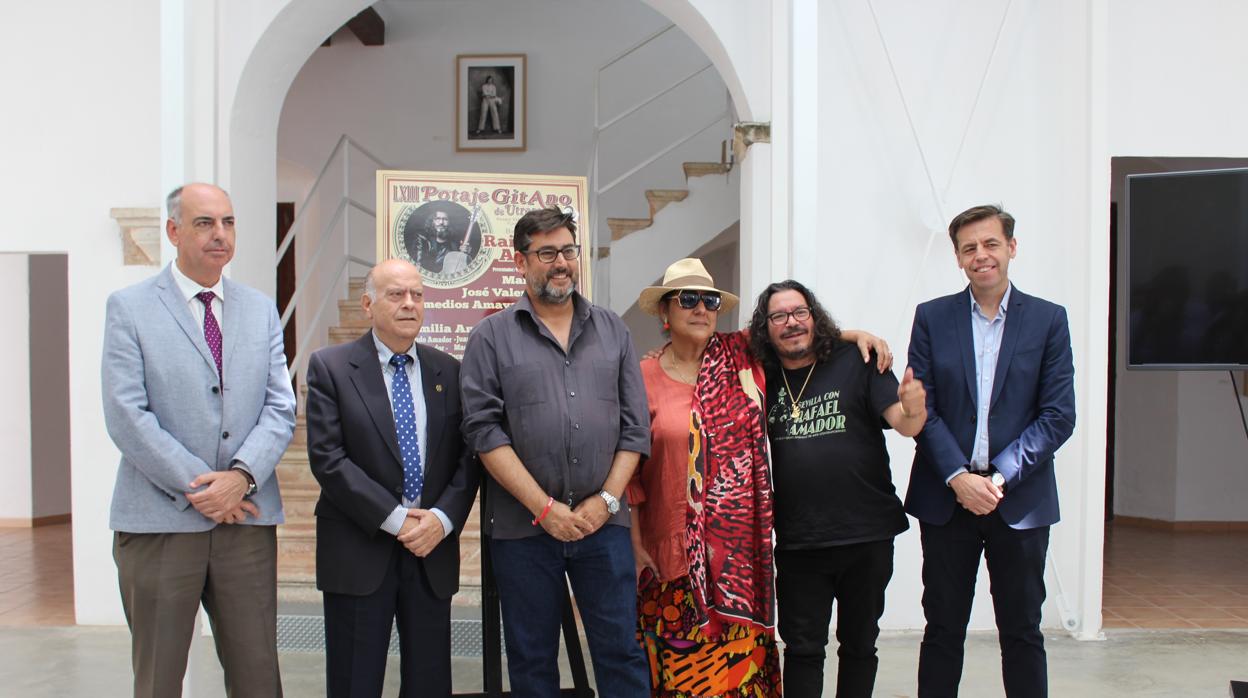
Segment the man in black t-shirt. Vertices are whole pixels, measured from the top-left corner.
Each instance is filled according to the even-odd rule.
[[[751,347],[767,368],[767,415],[773,465],[779,633],[785,644],[783,683],[787,697],[818,696],[822,692],[825,652],[833,603],[838,602],[838,697],[871,695],[878,663],[876,647],[886,588],[893,571],[893,538],[909,526],[892,482],[883,430],[890,427],[907,437],[918,434],[926,420],[925,390],[908,369],[901,384],[891,372],[876,372],[873,362],[864,362],[855,346],[841,340],[839,329],[806,286],[790,279],[769,285],[759,297],[750,327]]]

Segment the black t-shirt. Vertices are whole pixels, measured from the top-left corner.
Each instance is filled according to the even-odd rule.
[[[817,548],[888,539],[908,529],[908,522],[892,481],[883,429],[890,428],[881,414],[897,400],[898,381],[892,372],[878,373],[873,356],[870,364],[864,363],[856,346],[840,341],[828,362],[816,363],[805,388],[809,367],[788,371],[773,370],[767,373],[768,427],[773,459],[774,513],[779,549]],[[801,395],[799,419],[792,419],[793,401],[785,384],[785,377],[794,392]]]

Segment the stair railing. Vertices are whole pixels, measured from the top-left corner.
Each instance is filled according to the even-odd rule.
[[[638,155],[639,160],[622,174],[603,185],[601,178],[602,161],[600,147],[603,133],[632,116],[657,100],[687,85],[694,79],[713,68],[713,64],[709,62],[681,75],[604,121],[602,117],[601,97],[604,72],[622,60],[639,52],[675,28],[675,24],[669,24],[612,57],[597,68],[594,77],[594,129],[591,158],[588,169],[590,212],[595,222],[588,241],[592,261],[599,258],[599,221],[606,221],[599,209],[600,197],[681,146],[723,122],[730,130],[732,121],[732,107],[730,94],[725,89],[725,109],[708,122],[685,125],[681,136],[647,154],[644,148],[631,151]]]
[[[356,150],[380,169],[392,169],[356,141],[343,133],[329,155],[304,199],[290,228],[277,249],[276,260],[279,264],[298,236],[306,237],[311,233],[305,232],[308,208],[318,194],[336,159],[341,162],[342,190],[333,212],[316,237],[314,251],[299,275],[293,295],[282,312],[280,319],[283,330],[295,314],[296,309],[314,303],[316,309],[311,321],[306,324],[289,367],[296,386],[304,379],[309,354],[325,345],[328,329],[321,321],[330,302],[339,298],[338,289],[344,287],[344,274],[349,282],[349,268],[354,264],[369,270],[376,262],[351,255],[351,211],[357,211],[375,221],[376,211],[353,197],[351,189],[351,151]],[[333,234],[341,223],[342,256],[326,255],[326,251],[333,248]],[[309,286],[315,282],[320,288],[319,298],[309,297]],[[303,391],[297,390],[298,408],[301,413],[304,406]]]

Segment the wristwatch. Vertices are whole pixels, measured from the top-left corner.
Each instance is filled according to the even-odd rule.
[[[618,499],[604,489],[599,492],[598,496],[602,498],[606,504],[609,514],[614,515],[620,510],[620,503]]]
[[[244,475],[249,484],[248,488],[244,494],[244,497],[249,497],[254,495],[258,490],[256,482],[253,476],[246,470],[240,467],[234,467],[230,470],[236,471]]]
[[[998,471],[992,471],[990,478],[992,484],[996,486],[1000,491],[1004,492],[1006,483],[1004,476]]]

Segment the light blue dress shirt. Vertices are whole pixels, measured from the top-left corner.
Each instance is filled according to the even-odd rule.
[[[423,394],[423,382],[417,352],[410,349],[406,354],[413,360],[405,366],[411,390],[417,430],[417,437],[422,459],[427,453],[427,412]],[[373,338],[380,362],[387,394],[394,414],[392,383],[396,369],[389,361],[394,354],[374,333]],[[413,501],[404,499],[381,524],[381,530],[397,536],[401,529],[409,508],[420,508],[420,497]],[[454,529],[448,516],[437,508],[430,509],[441,521],[445,538]]]
[[[991,321],[986,317],[972,294],[971,299],[971,320],[976,371],[977,401],[977,414],[975,440],[970,462],[971,468],[978,472],[988,472],[990,463],[989,436],[989,415],[996,371],[1012,287],[1010,284],[1005,293],[995,316]]]

